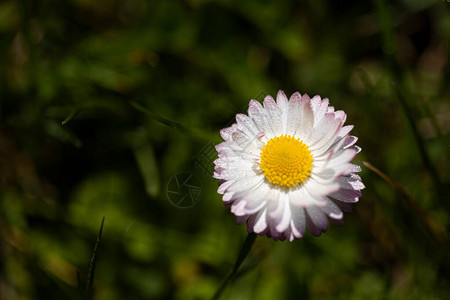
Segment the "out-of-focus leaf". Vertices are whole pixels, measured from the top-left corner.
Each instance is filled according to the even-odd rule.
[[[153,151],[151,144],[147,144],[139,147],[134,150],[134,155],[138,165],[139,169],[144,180],[147,194],[151,197],[157,197],[160,192],[160,183],[159,176],[158,167]]]
[[[127,180],[123,175],[112,172],[106,172],[104,173],[96,174],[88,178],[79,185],[76,189],[69,207],[69,221],[76,226],[80,226],[83,228],[87,228],[95,232],[98,230],[98,220],[105,216],[105,225],[108,229],[108,232],[119,233],[124,233],[132,220],[131,213],[132,210],[129,203],[129,194],[130,190]]]
[[[45,127],[47,131],[48,134],[52,136],[65,143],[69,143],[78,148],[82,146],[82,143],[69,129],[54,121],[48,121],[46,122],[45,123]]]
[[[17,2],[13,1],[6,1],[2,3],[0,3],[0,32],[6,31],[9,30],[17,25],[19,21],[19,15],[18,11]]]

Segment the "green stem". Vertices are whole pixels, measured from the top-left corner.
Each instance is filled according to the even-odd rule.
[[[232,281],[236,276],[236,274],[239,268],[249,253],[252,247],[257,236],[255,233],[249,233],[240,251],[236,261],[232,269],[224,280],[219,287],[211,300],[215,300],[219,299],[222,294],[230,281]]]

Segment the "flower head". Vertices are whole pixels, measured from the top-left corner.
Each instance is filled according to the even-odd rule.
[[[313,235],[318,236],[327,229],[329,220],[336,224],[343,223],[343,211],[351,211],[351,204],[358,201],[364,186],[359,176],[354,173],[360,172],[360,167],[350,162],[361,149],[355,145],[357,138],[348,134],[353,129],[352,125],[343,126],[347,115],[342,111],[335,111],[327,98],[323,99],[319,96],[311,97],[295,92],[288,100],[283,91],[278,91],[276,102],[270,95],[266,97],[262,105],[256,100],[250,100],[248,115],[236,114],[236,123],[220,132],[224,141],[215,147],[219,157],[215,162],[215,171],[213,176],[219,180],[218,193],[222,194],[224,202],[236,216],[239,224],[247,222],[247,230],[262,235],[266,235],[276,240],[302,238],[306,227]]]

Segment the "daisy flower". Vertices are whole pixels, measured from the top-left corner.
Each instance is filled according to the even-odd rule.
[[[216,146],[219,158],[215,160],[215,171],[213,177],[219,179],[218,193],[223,195],[223,201],[236,217],[238,224],[247,222],[247,231],[270,237],[276,240],[303,238],[306,227],[315,237],[327,230],[329,220],[337,225],[343,222],[343,212],[351,211],[351,204],[358,201],[364,186],[359,176],[355,173],[361,171],[360,167],[350,162],[361,149],[355,145],[357,138],[348,134],[353,129],[352,125],[343,126],[347,115],[342,111],[335,111],[327,98],[323,99],[319,96],[311,98],[306,94],[294,93],[288,100],[283,91],[279,91],[275,100],[270,96],[266,96],[262,106],[257,100],[251,100],[249,104],[248,115],[236,114],[236,124],[219,132],[224,141]]]

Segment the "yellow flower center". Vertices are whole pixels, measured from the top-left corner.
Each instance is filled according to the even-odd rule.
[[[282,135],[269,140],[262,149],[261,152],[260,166],[267,180],[273,184],[277,184],[284,187],[294,186],[304,181],[309,176],[313,166],[313,158],[309,149],[300,139],[287,135]]]

